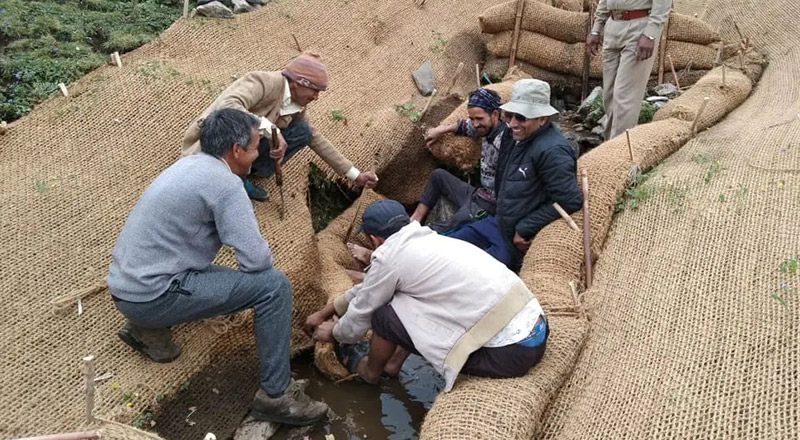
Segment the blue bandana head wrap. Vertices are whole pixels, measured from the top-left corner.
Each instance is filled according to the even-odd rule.
[[[501,103],[499,97],[484,88],[480,88],[470,93],[467,107],[478,107],[483,109],[490,113],[499,110]]]

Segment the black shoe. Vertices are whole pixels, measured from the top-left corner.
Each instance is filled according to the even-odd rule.
[[[155,362],[166,363],[173,361],[181,354],[181,349],[172,341],[170,328],[154,329],[146,329],[135,325],[127,320],[125,326],[120,330],[118,334],[121,340],[137,351],[143,354]]]
[[[325,418],[329,408],[327,404],[312,399],[303,391],[307,383],[292,379],[283,395],[276,398],[270,398],[262,388],[258,390],[251,405],[250,415],[258,420],[300,426],[312,424]]]
[[[268,200],[268,195],[267,191],[257,186],[251,181],[247,178],[243,178],[244,186],[249,197],[251,199],[259,201],[264,201]]]

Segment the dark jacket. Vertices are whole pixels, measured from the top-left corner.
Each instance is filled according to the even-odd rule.
[[[575,153],[557,127],[551,122],[547,122],[529,138],[518,143],[512,139],[510,129],[505,131],[498,161],[496,179],[497,209],[496,214],[501,234],[516,253],[517,264],[521,263],[522,254],[512,245],[515,232],[525,239],[531,239],[545,226],[560,217],[552,205],[555,201],[570,214],[579,210],[582,203],[582,195],[577,183],[576,169],[577,159]]]

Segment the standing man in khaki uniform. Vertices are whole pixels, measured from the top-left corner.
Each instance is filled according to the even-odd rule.
[[[672,0],[600,0],[597,8],[594,25],[586,42],[586,49],[593,56],[597,54],[602,42],[603,54],[603,71],[604,107],[608,120],[604,134],[606,141],[637,125],[647,82],[652,70],[654,59],[653,53],[659,42],[663,25],[672,7]]]
[[[274,160],[285,162],[307,145],[341,176],[346,177],[361,186],[374,187],[379,180],[372,171],[361,172],[334,147],[332,143],[310,125],[305,107],[318,98],[320,92],[328,88],[328,71],[317,55],[305,52],[294,59],[281,71],[256,71],[247,73],[227,87],[198,118],[186,129],[182,147],[184,156],[200,152],[199,134],[202,120],[214,111],[224,108],[232,108],[250,113],[261,120],[260,131],[259,156],[252,166],[253,172],[265,178],[274,174]],[[248,195],[253,200],[267,200],[267,192],[256,186],[245,176],[241,176]],[[273,125],[278,128],[278,149],[271,149],[271,132]]]

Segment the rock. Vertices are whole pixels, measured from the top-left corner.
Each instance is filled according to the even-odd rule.
[[[582,124],[578,124],[574,126],[573,129],[574,132],[580,132],[584,131],[584,128]]]
[[[217,18],[233,18],[233,12],[223,4],[217,0],[201,5],[196,8],[198,14],[203,16]]]
[[[564,136],[568,141],[578,156],[581,150],[584,151],[602,144],[602,135],[585,132],[578,133],[568,132],[564,132]]]
[[[580,105],[577,111],[580,115],[584,117],[590,113],[591,109],[591,103],[596,99],[601,96],[603,91],[601,86],[596,86],[587,97]]]
[[[608,116],[604,114],[602,118],[597,122],[598,126],[601,126],[605,130],[608,120]]]
[[[248,415],[237,429],[233,437],[234,440],[257,440],[266,439],[274,435],[280,427],[280,424],[255,420],[252,416]]]
[[[599,136],[603,136],[605,130],[605,128],[599,125],[592,129],[591,133],[592,133]]]
[[[665,96],[650,96],[645,99],[645,101],[652,103],[661,103],[668,102],[669,98]]]
[[[604,111],[601,109],[595,109],[587,114],[584,120],[584,125],[589,124],[587,125],[593,126],[597,124],[600,119],[604,116]]]
[[[425,225],[430,225],[428,224],[449,220],[457,211],[457,206],[451,202],[445,197],[440,197],[437,202],[426,217],[425,221]]]
[[[678,92],[677,88],[674,84],[668,83],[664,83],[659,85],[654,88],[655,93],[660,96],[677,96]]]
[[[261,5],[252,5],[245,0],[231,0],[233,4],[233,12],[239,14],[237,13],[242,13],[251,12],[259,8]]]
[[[434,74],[431,62],[426,60],[412,75],[412,76],[418,89],[423,96],[428,96],[434,91]]]
[[[551,97],[551,106],[553,107],[560,112],[564,112],[566,109],[566,104],[564,100],[556,97]]]

